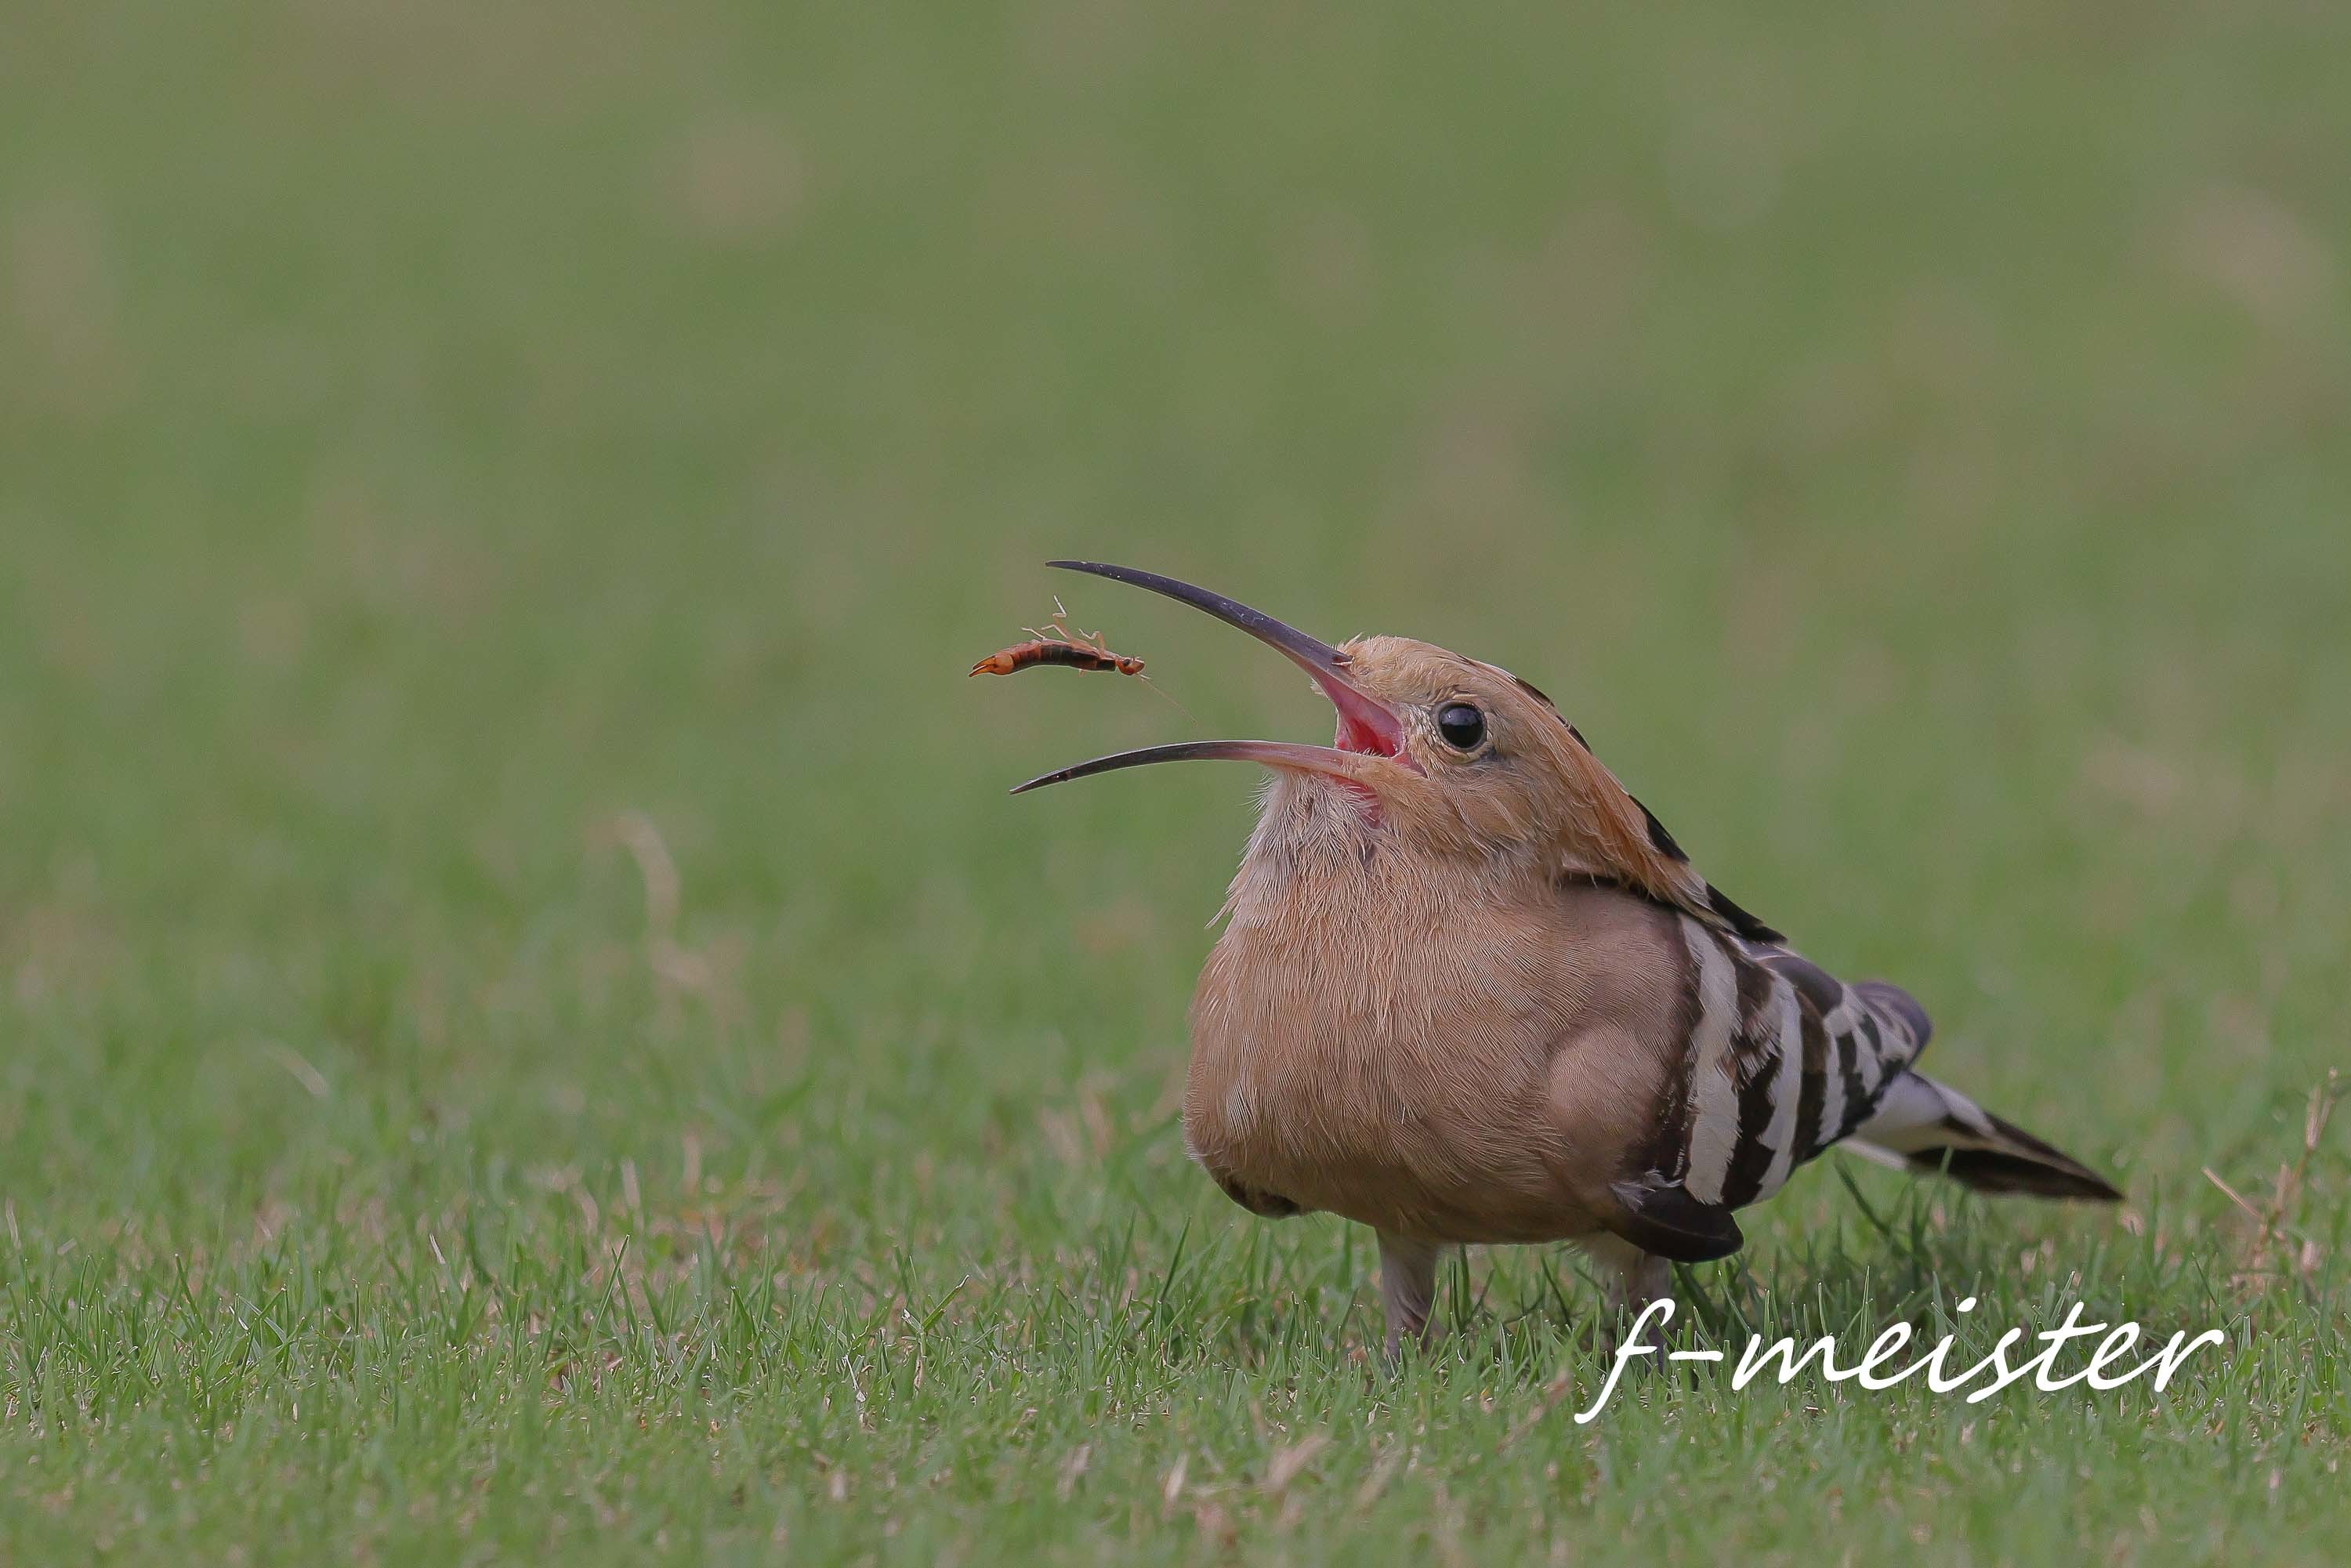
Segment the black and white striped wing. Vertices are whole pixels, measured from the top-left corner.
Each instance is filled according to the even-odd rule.
[[[1684,915],[1678,922],[1687,954],[1687,1046],[1657,1106],[1656,1132],[1617,1193],[1638,1219],[1649,1212],[1672,1233],[1712,1233],[1729,1241],[1705,1255],[1718,1256],[1738,1245],[1729,1211],[1774,1195],[1793,1170],[1861,1126],[1925,1046],[1931,1026],[1917,1002],[1897,988],[1873,981],[1849,987],[1806,960],[1778,946],[1745,941]],[[1636,1243],[1676,1258],[1690,1255],[1656,1244],[1667,1237],[1630,1235]]]

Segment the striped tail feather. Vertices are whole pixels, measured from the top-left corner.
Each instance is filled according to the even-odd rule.
[[[1899,1167],[1941,1172],[1983,1191],[2114,1201],[2120,1195],[2094,1171],[1912,1068],[1933,1031],[1924,1007],[1900,987],[1872,979],[1848,985],[1778,944],[1745,941],[1684,914],[1686,1039],[1675,1070],[1660,1086],[1653,1134],[1631,1149],[1611,1190],[1621,1207],[1608,1228],[1646,1252],[1685,1262],[1720,1258],[1742,1244],[1733,1211],[1773,1196],[1795,1168],[1837,1145]]]
[[[2100,1176],[2037,1137],[1984,1110],[1966,1095],[1915,1071],[1906,1071],[1888,1085],[1871,1115],[1849,1137],[1855,1151],[1921,1172],[1944,1174],[1971,1188],[1991,1193],[2112,1202],[2122,1195]]]

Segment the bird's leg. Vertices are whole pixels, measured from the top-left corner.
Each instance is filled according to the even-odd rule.
[[[1612,1346],[1619,1331],[1635,1321],[1651,1303],[1669,1294],[1672,1280],[1670,1260],[1645,1251],[1614,1236],[1601,1235],[1580,1239],[1578,1245],[1598,1271],[1604,1291],[1606,1320],[1599,1328],[1598,1343]]]
[[[1672,1276],[1669,1260],[1656,1254],[1632,1250],[1629,1257],[1620,1261],[1614,1260],[1614,1276],[1607,1289],[1607,1301],[1612,1314],[1624,1318],[1635,1318],[1649,1306],[1670,1292]]]
[[[1381,1231],[1378,1236],[1380,1250],[1379,1277],[1386,1322],[1385,1347],[1393,1358],[1406,1337],[1425,1345],[1432,1340],[1429,1323],[1434,1301],[1437,1265],[1442,1249],[1435,1243]]]

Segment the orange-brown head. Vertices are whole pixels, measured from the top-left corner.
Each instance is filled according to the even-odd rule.
[[[1086,562],[1050,563],[1151,590],[1207,612],[1276,647],[1305,670],[1338,710],[1337,733],[1331,747],[1237,740],[1177,743],[1104,757],[1033,779],[1013,792],[1119,768],[1162,761],[1223,758],[1258,762],[1361,814],[1367,829],[1433,855],[1488,862],[1514,861],[1545,875],[1579,875],[1616,882],[1742,935],[1774,940],[1774,935],[1708,885],[1655,818],[1621,786],[1546,696],[1503,669],[1412,639],[1377,635],[1334,647],[1228,598],[1151,572]]]

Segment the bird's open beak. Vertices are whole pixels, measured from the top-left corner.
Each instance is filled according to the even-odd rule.
[[[1405,726],[1386,704],[1363,690],[1347,674],[1349,657],[1344,652],[1225,596],[1149,571],[1091,562],[1052,561],[1052,567],[1088,573],[1149,590],[1207,612],[1279,650],[1306,671],[1338,711],[1338,732],[1333,746],[1327,747],[1267,741],[1227,740],[1181,743],[1148,747],[1089,760],[1017,786],[1013,793],[1128,767],[1189,759],[1234,759],[1330,775],[1364,785],[1367,758],[1379,758],[1411,765],[1404,756]]]

